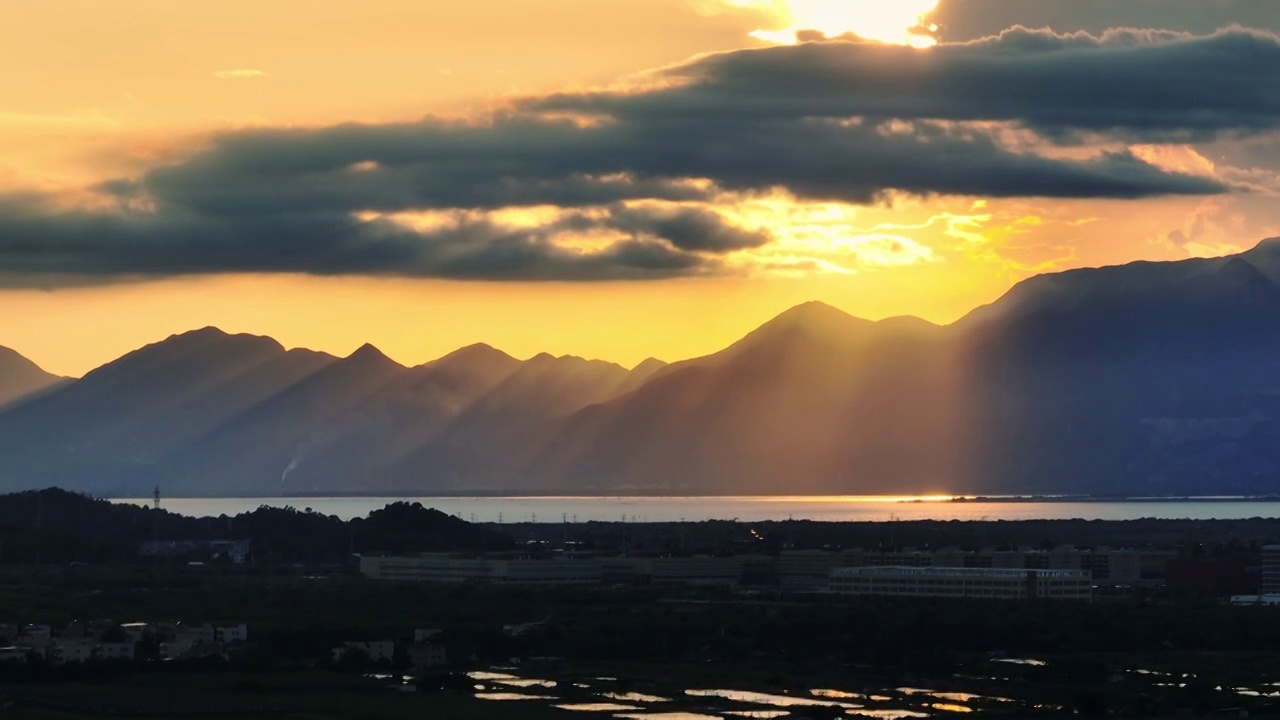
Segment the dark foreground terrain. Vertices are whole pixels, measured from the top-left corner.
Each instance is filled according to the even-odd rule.
[[[1280,608],[1231,606],[1223,588],[1238,581],[1257,590],[1264,546],[1280,540],[1280,521],[760,523],[473,525],[420,506],[398,504],[351,522],[304,511],[263,509],[238,516],[198,519],[51,490],[0,497],[0,630],[19,637],[29,626],[48,626],[59,637],[74,637],[71,628],[102,627],[101,643],[136,622],[162,628],[247,627],[247,637],[206,653],[168,653],[158,635],[138,639],[134,658],[61,663],[27,654],[0,664],[0,719],[138,717],[374,719],[379,718],[545,718],[657,716],[656,720],[755,717],[936,717],[969,712],[1011,716],[1150,717],[1280,715]],[[1063,546],[1161,549],[1201,575],[1145,576],[1138,585],[1098,587],[1092,603],[986,601],[949,599],[850,598],[788,588],[769,575],[747,579],[736,589],[599,584],[579,587],[377,582],[360,576],[356,554],[438,551],[544,557],[569,549],[603,553],[742,554],[768,558],[788,548],[863,548],[910,553],[908,549]],[[448,656],[424,666],[414,659],[415,631],[426,629]],[[395,642],[395,653],[379,660],[346,644]],[[1234,571],[1225,585],[1214,568]]]
[[[6,570],[0,590],[0,622],[32,619],[57,626],[75,619],[195,618],[248,624],[251,640],[235,658],[183,662],[102,662],[72,668],[12,667],[2,671],[0,717],[69,718],[109,717],[484,718],[602,717],[639,712],[687,712],[731,719],[735,712],[789,712],[791,717],[831,717],[854,709],[885,718],[968,711],[1016,716],[1064,715],[1151,717],[1212,714],[1244,707],[1256,716],[1280,711],[1273,694],[1280,679],[1280,609],[1201,603],[1014,604],[967,601],[810,598],[779,600],[753,593],[623,588],[571,589],[380,584],[343,576],[212,574],[181,569],[112,567]],[[369,664],[332,661],[331,648],[351,639],[409,642],[420,627],[440,628],[450,664],[403,681],[407,660]],[[861,708],[803,704],[816,701],[843,703]]]

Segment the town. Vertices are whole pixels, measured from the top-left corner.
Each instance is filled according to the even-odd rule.
[[[95,661],[174,661],[218,657],[229,660],[243,647],[248,638],[248,627],[243,624],[216,626],[206,623],[197,625],[178,622],[134,622],[118,624],[109,620],[98,620],[87,622],[74,622],[60,628],[37,624],[0,624],[0,662],[21,663],[38,660],[52,667]]]
[[[409,556],[360,556],[359,570],[368,579],[444,583],[472,582],[547,585],[648,585],[666,587],[774,588],[795,593],[1021,600],[1040,599],[1082,601],[1131,597],[1158,591],[1182,596],[1219,597],[1237,604],[1280,604],[1280,544],[1261,547],[1260,563],[1250,566],[1243,557],[1213,558],[1182,557],[1173,549],[1137,549],[1058,547],[1047,550],[1026,548],[965,550],[954,547],[932,550],[802,550],[782,549],[775,555],[752,554],[692,555],[637,553],[625,556],[559,549],[478,554],[458,553],[425,553]]]

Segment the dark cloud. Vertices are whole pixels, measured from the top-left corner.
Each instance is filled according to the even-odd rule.
[[[707,208],[724,192],[765,192],[780,188],[806,199],[870,203],[890,192],[999,197],[1129,198],[1226,192],[1222,181],[1162,170],[1123,150],[1082,159],[1011,149],[999,142],[990,124],[1018,126],[1057,140],[1081,132],[1161,139],[1274,128],[1280,121],[1280,46],[1275,36],[1237,29],[1200,38],[1152,31],[1115,31],[1099,37],[1014,29],[999,36],[925,51],[867,43],[824,42],[706,56],[657,76],[654,90],[568,94],[523,100],[484,124],[427,119],[412,123],[237,132],[220,136],[206,149],[180,162],[155,168],[137,179],[106,182],[97,189],[120,209],[67,211],[36,200],[0,200],[0,273],[105,277],[239,271],[386,274],[429,277],[548,280],[641,279],[725,272],[724,253],[765,245],[769,235],[732,226]],[[485,218],[487,209],[550,204],[576,211],[536,228],[511,228]],[[359,220],[357,213],[385,214],[426,210],[461,212],[458,222],[423,232],[385,219]],[[593,232],[607,240],[585,245],[561,242],[565,232]]]
[[[665,239],[681,250],[719,253],[759,247],[768,243],[772,238],[767,232],[746,230],[726,223],[717,213],[695,208],[663,209],[642,209],[614,208],[609,222],[612,227],[639,235]]]
[[[235,272],[273,272],[324,275],[354,274],[487,280],[576,281],[654,279],[726,272],[718,255],[731,250],[762,245],[772,240],[767,233],[742,230],[708,211],[624,208],[620,206],[603,213],[573,213],[538,227],[514,227],[463,213],[431,230],[418,231],[385,219],[362,221],[341,210],[245,215],[230,220],[196,214],[121,210],[58,212],[50,209],[48,199],[29,195],[0,197],[0,285],[45,285],[51,277],[70,284],[73,278],[123,278]],[[613,240],[587,251],[558,241],[564,233],[602,233]]]
[[[1237,28],[1197,37],[1168,31],[1119,29],[1095,36],[1083,32],[1063,35],[1017,27],[969,43],[941,45],[925,53],[903,46],[850,42],[825,42],[714,55],[669,71],[683,86],[661,93],[560,95],[540,101],[543,108],[598,113],[649,122],[722,116],[758,122],[821,118],[912,119],[971,122],[1010,122],[1054,135],[1072,131],[1118,133],[1125,137],[1186,138],[1211,136],[1224,132],[1280,129],[1280,79],[1280,36]]]
[[[1114,27],[1146,27],[1155,25],[1204,35],[1232,24],[1280,32],[1280,15],[1273,0],[1073,0],[1057,2],[1018,0],[943,0],[928,20],[940,25],[940,35],[946,42],[988,37],[1014,25],[1090,31],[1096,35]]]

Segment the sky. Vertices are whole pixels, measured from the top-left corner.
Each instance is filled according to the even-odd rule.
[[[675,361],[719,350],[792,305],[816,299],[870,320],[906,314],[950,323],[1031,275],[1080,267],[1234,253],[1280,233],[1280,10],[1273,0],[661,0],[362,0],[7,0],[0,34],[0,341],[58,374],[79,375],[138,346],[208,325],[344,355],[368,341],[410,366],[481,341],[523,358],[545,351],[635,364],[649,356]]]

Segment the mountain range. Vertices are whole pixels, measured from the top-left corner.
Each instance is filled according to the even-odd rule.
[[[46,372],[10,348],[0,347],[0,410],[48,391],[68,382],[66,378],[59,377]]]
[[[469,346],[428,364],[405,368],[369,345],[344,358],[286,348],[270,338],[197,330],[139,349],[74,381],[51,376],[11,351],[0,350],[0,491],[53,485],[104,495],[147,495],[157,484],[170,496],[271,496],[341,493],[833,494],[934,493],[1149,495],[1250,495],[1280,492],[1280,238],[1235,256],[1068,271],[1026,279],[996,302],[944,327],[910,317],[868,322],[816,302],[793,308],[717,354],[668,365],[652,359],[630,370],[608,362],[544,355],[521,361],[486,345]]]

